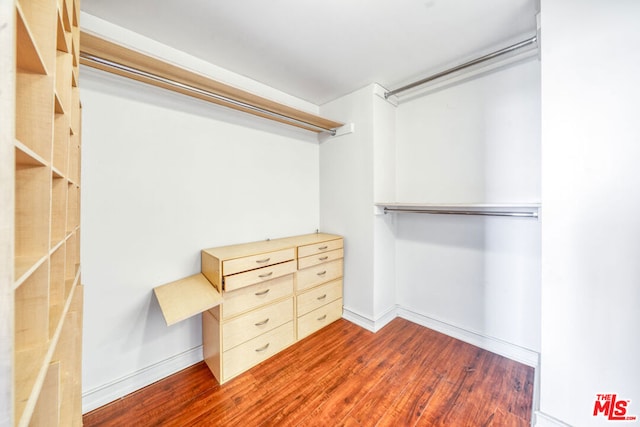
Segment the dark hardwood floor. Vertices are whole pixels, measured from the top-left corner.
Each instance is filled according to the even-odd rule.
[[[204,363],[197,364],[83,416],[84,426],[415,426],[530,426],[534,371],[529,367],[402,319],[397,318],[375,334],[341,319],[220,387]]]

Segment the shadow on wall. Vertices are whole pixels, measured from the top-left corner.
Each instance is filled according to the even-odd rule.
[[[304,130],[296,127],[278,123],[271,120],[251,115],[185,95],[91,68],[84,65],[81,69],[83,80],[83,88],[87,87],[93,90],[126,99],[134,99],[139,102],[192,115],[223,122],[242,127],[270,133],[310,143],[318,143],[318,137],[316,133]]]

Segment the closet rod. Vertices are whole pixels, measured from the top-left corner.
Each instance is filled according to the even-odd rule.
[[[211,92],[166,78],[112,61],[89,54],[81,52],[80,57],[86,61],[91,63],[98,64],[142,77],[177,88],[204,96],[245,109],[251,110],[264,115],[282,120],[292,125],[300,125],[306,128],[312,128],[320,132],[326,132],[333,136],[336,134],[336,129],[325,128],[317,125],[282,114],[265,109]]]
[[[537,43],[537,36],[533,36],[533,37],[504,48],[467,62],[430,76],[420,80],[390,91],[385,92],[385,98],[387,99],[391,96],[443,77],[447,75],[464,69],[490,60],[509,53],[520,49],[535,43]]]
[[[537,218],[538,216],[537,212],[526,212],[504,211],[485,211],[463,210],[444,210],[422,209],[392,208],[384,207],[384,213],[386,214],[391,212],[410,213],[433,214],[465,215],[490,216],[513,217],[533,218]]]

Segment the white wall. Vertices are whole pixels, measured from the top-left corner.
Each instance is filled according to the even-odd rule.
[[[315,134],[227,110],[211,104],[83,67],[81,71],[83,115],[82,222],[82,280],[85,285],[83,380],[83,406],[86,411],[126,394],[201,359],[201,328],[199,316],[170,327],[166,326],[152,291],[153,287],[199,272],[200,268],[200,248],[314,232],[319,227],[319,147]]]
[[[633,0],[596,1],[592,0],[544,0],[542,4],[542,191],[544,211],[542,234],[542,333],[541,412],[537,425],[560,425],[555,419],[574,426],[616,425],[601,415],[592,416],[597,393],[616,393],[619,400],[629,400],[627,416],[640,417],[640,241],[640,199],[639,194],[640,172],[640,114],[637,104],[640,97],[640,25],[640,2]]]
[[[396,180],[396,107],[384,99],[383,89],[377,85],[373,85],[374,95],[372,100],[373,104],[373,183],[374,201],[379,202],[395,200]],[[382,215],[378,212],[374,219],[373,229],[374,237],[374,272],[373,295],[374,299],[373,316],[377,329],[395,317],[397,299],[396,294],[396,274],[395,219],[393,215]]]
[[[540,65],[536,57],[470,79],[428,90],[401,103],[397,111],[396,165],[397,175],[397,200],[402,202],[427,203],[494,203],[540,202]],[[409,214],[397,214],[396,266],[398,305],[413,313],[479,335],[537,352],[540,347],[540,222],[530,219]]]
[[[364,322],[373,320],[373,247],[373,105],[373,96],[372,87],[368,86],[322,106],[320,110],[321,115],[332,117],[340,117],[343,122],[354,124],[355,132],[332,138],[325,138],[320,145],[320,225],[322,230],[343,235],[345,239],[344,298],[343,304],[346,311],[361,317]]]
[[[534,56],[520,62],[447,85],[440,85],[433,89],[423,91],[402,101],[397,111],[397,197],[399,201],[446,203],[464,202],[473,203],[540,202],[540,63]]]

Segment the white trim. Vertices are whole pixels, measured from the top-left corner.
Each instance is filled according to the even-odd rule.
[[[374,321],[374,332],[377,332],[389,323],[398,316],[398,309],[397,304],[391,307]]]
[[[343,307],[343,318],[374,333],[377,332],[398,316],[397,311],[397,307],[395,304],[375,320],[373,320],[367,316],[350,309]]]
[[[138,370],[130,374],[102,385],[86,391],[82,395],[82,412],[86,413],[129,394],[203,360],[202,350],[202,346],[198,346],[169,358]]]
[[[502,340],[480,334],[428,317],[401,307],[398,307],[398,316],[465,342],[524,364],[533,367],[537,369],[539,364],[539,353]]]
[[[343,318],[351,322],[372,332],[375,332],[375,322],[367,317],[343,306]]]
[[[559,420],[540,411],[535,411],[535,427],[571,427],[570,425],[563,422]]]

